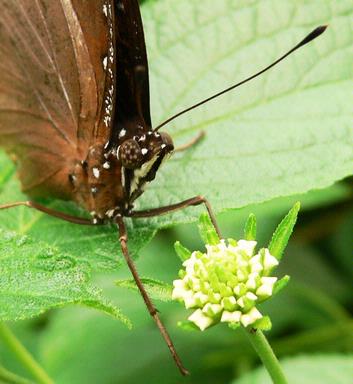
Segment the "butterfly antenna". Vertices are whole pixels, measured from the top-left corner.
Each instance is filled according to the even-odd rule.
[[[178,117],[206,103],[234,89],[248,82],[262,74],[270,69],[276,65],[287,57],[295,51],[301,47],[305,45],[319,36],[327,29],[327,25],[323,25],[316,28],[311,32],[300,42],[281,57],[265,68],[251,76],[223,90],[183,110],[169,118],[157,126],[153,131],[158,131],[159,129]]]

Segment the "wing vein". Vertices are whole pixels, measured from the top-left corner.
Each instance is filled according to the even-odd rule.
[[[59,69],[58,71],[58,66],[55,53],[52,49],[53,55],[53,60],[55,68],[55,72],[56,72],[60,85],[68,107],[70,111],[72,119],[74,123],[75,127],[79,126],[78,125],[77,117],[75,115],[73,107],[69,97],[65,86],[61,75]],[[40,7],[38,3],[38,0],[35,0],[38,10],[48,37],[48,39],[51,45],[52,45],[52,37],[48,27],[47,23]],[[76,146],[76,143],[74,143],[70,140],[69,140],[72,145]]]

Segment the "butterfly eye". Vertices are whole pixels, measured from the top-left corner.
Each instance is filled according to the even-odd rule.
[[[160,134],[162,139],[162,141],[165,147],[168,147],[169,150],[173,150],[174,148],[173,140],[169,134],[165,132],[161,132]]]
[[[128,139],[123,142],[120,146],[118,154],[118,157],[124,167],[130,169],[134,169],[140,166],[142,162],[143,158],[143,155],[140,147],[138,143],[133,139]]]

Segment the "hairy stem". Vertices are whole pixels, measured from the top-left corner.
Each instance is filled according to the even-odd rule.
[[[7,346],[12,352],[38,383],[43,384],[53,384],[53,381],[44,370],[36,361],[30,353],[21,343],[12,332],[8,326],[4,323],[0,323],[0,337]]]
[[[27,379],[17,375],[9,371],[5,368],[2,366],[0,366],[0,383],[13,384],[35,384],[31,381],[30,381]]]
[[[244,330],[249,340],[268,372],[274,384],[288,384],[278,360],[273,351],[265,336],[260,330]]]

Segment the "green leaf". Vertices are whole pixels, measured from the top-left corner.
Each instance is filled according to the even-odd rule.
[[[298,214],[300,208],[300,204],[301,203],[297,202],[288,213],[281,222],[276,229],[273,235],[270,243],[268,247],[271,254],[280,260],[285,249],[287,245],[289,239],[293,231],[294,226],[296,222]]]
[[[256,329],[262,330],[263,331],[267,331],[271,330],[272,326],[272,324],[270,318],[271,317],[265,316],[260,319],[259,319],[254,323],[252,327]]]
[[[172,286],[166,283],[155,279],[149,278],[140,278],[145,287],[149,295],[152,299],[164,301],[172,301]],[[135,282],[133,279],[126,279],[120,280],[115,281],[116,286],[130,289],[139,292]]]
[[[190,332],[196,331],[200,331],[200,328],[194,323],[190,321],[186,320],[182,321],[179,321],[177,324],[178,327],[184,331],[192,331]]]
[[[281,364],[288,382],[292,384],[331,384],[335,383],[344,384],[351,384],[353,373],[352,356],[342,355],[337,354],[335,355],[304,355],[281,360]],[[232,382],[232,384],[270,384],[272,382],[266,370],[262,367],[239,379]]]
[[[249,240],[256,240],[256,229],[257,225],[256,220],[256,216],[252,213],[251,213],[248,218],[245,225],[244,232],[244,239]]]
[[[90,274],[88,266],[84,263],[77,263],[74,258],[67,254],[59,253],[55,247],[50,247],[42,242],[35,242],[27,236],[22,236],[0,229],[0,321],[16,320],[28,318],[39,315],[49,308],[61,307],[68,304],[82,304],[102,311],[120,320],[130,326],[129,320],[111,303],[103,298],[101,290],[89,284]]]
[[[192,252],[185,247],[178,241],[174,243],[174,248],[177,254],[181,260],[182,261],[184,261],[190,258]]]
[[[309,32],[320,24],[329,24],[327,31],[315,41],[298,51],[278,66],[257,79],[175,120],[163,129],[171,133],[177,145],[185,143],[204,129],[206,136],[199,144],[183,153],[176,153],[165,166],[140,200],[140,207],[149,207],[179,201],[200,194],[207,197],[216,211],[225,210],[326,187],[351,174],[353,170],[351,138],[352,134],[351,81],[353,73],[349,54],[353,39],[350,23],[353,11],[349,0],[341,0],[337,6],[332,6],[332,0],[322,0],[319,7],[316,0],[284,1],[280,0],[248,1],[225,0],[200,2],[187,0],[174,1],[172,6],[165,0],[146,3],[143,13],[151,74],[152,112],[155,125],[183,109],[263,68],[301,40]],[[164,216],[155,220],[166,225],[194,219],[199,213],[194,207],[171,215]]]
[[[220,240],[208,214],[206,213],[202,213],[199,218],[198,226],[199,230],[199,233],[201,238],[205,244],[216,245],[220,242]]]
[[[274,295],[278,293],[284,288],[286,287],[289,282],[290,278],[290,276],[286,275],[284,277],[279,280],[274,284],[273,293],[272,295]]]

